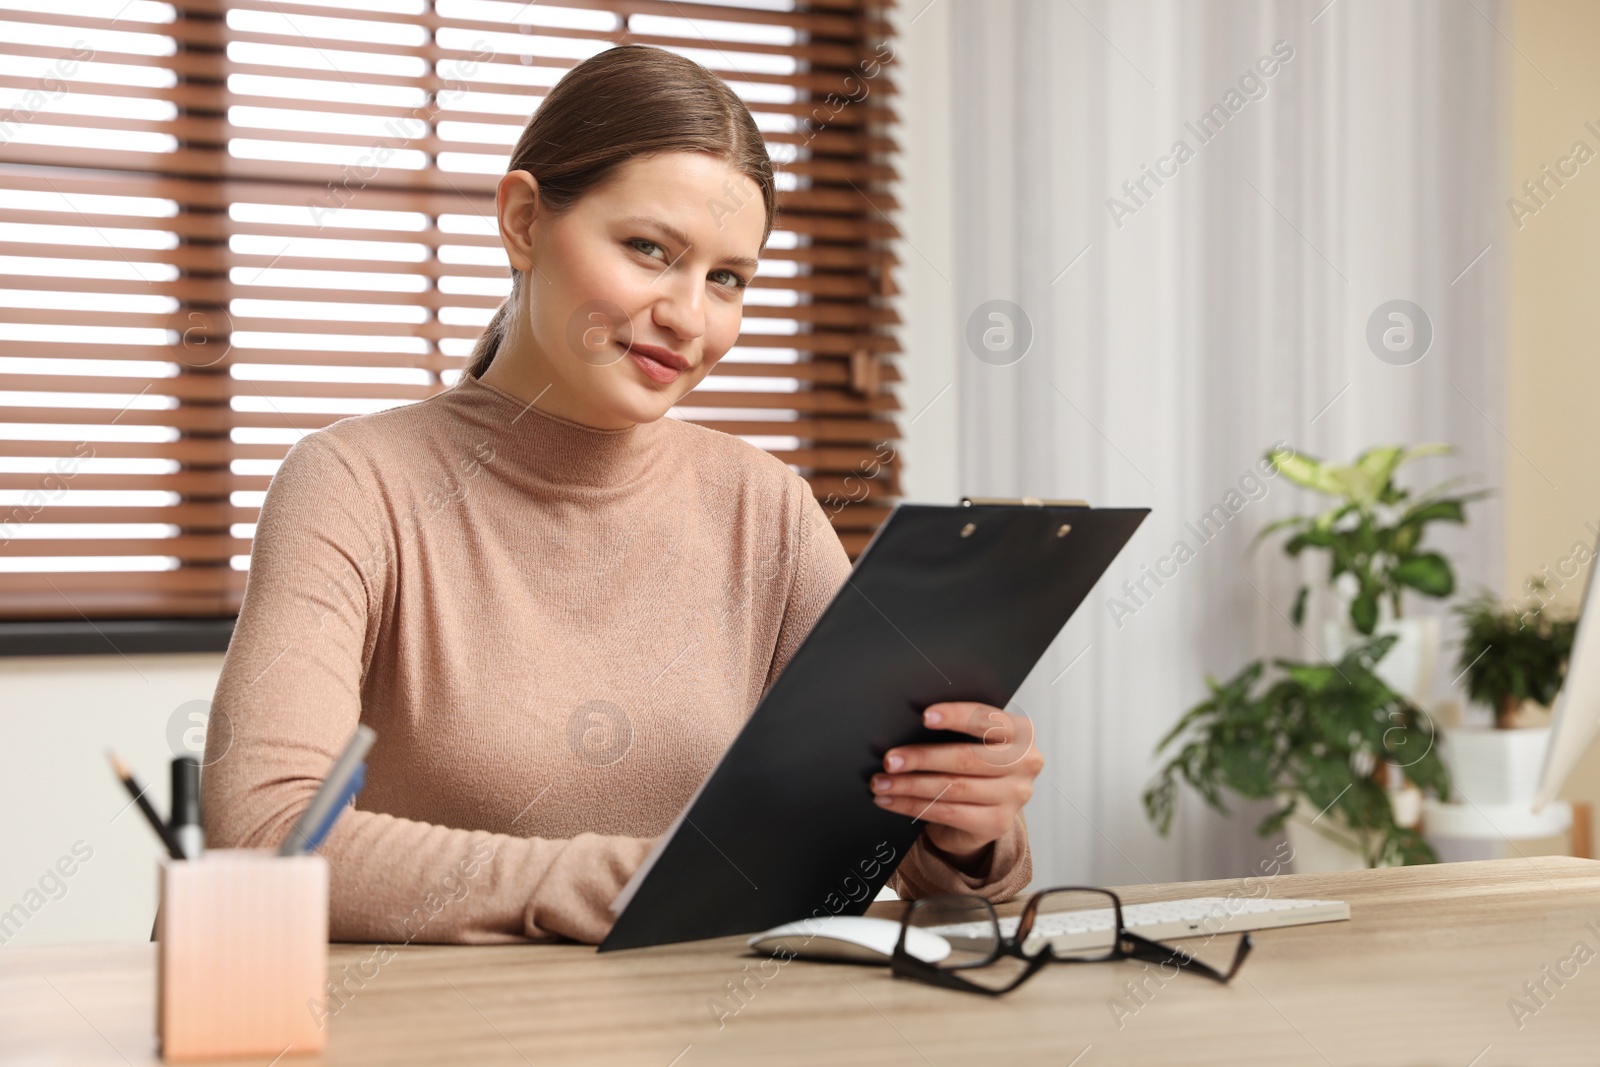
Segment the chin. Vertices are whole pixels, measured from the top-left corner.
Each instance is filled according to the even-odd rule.
[[[664,416],[676,401],[675,396],[664,392],[636,388],[628,390],[629,395],[615,397],[608,406],[613,413],[619,417],[637,423],[652,422]]]

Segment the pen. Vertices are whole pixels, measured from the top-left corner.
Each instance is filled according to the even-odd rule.
[[[140,809],[143,814],[174,859],[185,859],[184,852],[146,797],[144,787],[138,783],[129,767],[113,752],[107,751],[114,770]]]
[[[353,736],[339,756],[309,805],[279,847],[278,855],[286,857],[302,854],[312,846],[314,830],[324,829],[324,823],[332,824],[328,814],[337,812],[341,797],[348,797],[346,790],[376,738],[375,731],[363,724],[358,726]]]
[[[366,766],[364,762],[359,765],[346,786],[329,809],[325,818],[310,836],[304,847],[304,851],[312,851],[320,845],[348,804],[364,787]]]
[[[204,835],[201,823],[199,801],[199,763],[194,757],[178,757],[171,762],[171,796],[169,829],[186,857],[191,860],[199,859],[203,854]]]

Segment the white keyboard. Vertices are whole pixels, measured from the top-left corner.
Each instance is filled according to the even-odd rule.
[[[1122,906],[1123,919],[1129,930],[1151,940],[1161,941],[1350,919],[1349,905],[1341,901],[1296,899],[1206,897]],[[1114,920],[1111,908],[1095,910],[1054,913],[1038,916],[1024,949],[1031,953],[1046,939],[1060,952],[1102,944]],[[953,936],[984,936],[983,924],[969,923],[928,928],[931,932]],[[1008,937],[1015,933],[1018,917],[1001,918],[1001,932]]]

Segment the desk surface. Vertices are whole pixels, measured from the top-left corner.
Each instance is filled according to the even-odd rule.
[[[284,1058],[289,1064],[614,1064],[691,1067],[709,1064],[884,1065],[1029,1064],[1088,1067],[1118,1064],[1449,1065],[1456,1067],[1600,1063],[1600,966],[1590,949],[1600,952],[1600,861],[1541,857],[1320,875],[1134,887],[1123,891],[1128,902],[1239,893],[1344,899],[1352,905],[1350,922],[1260,932],[1254,952],[1230,987],[1184,974],[1134,1001],[1124,984],[1143,976],[1137,963],[1051,967],[1006,998],[993,1000],[892,978],[886,969],[791,960],[736,1004],[725,988],[759,966],[737,937],[600,956],[587,946],[402,946],[333,1018],[325,1056]],[[153,945],[119,945],[0,950],[0,1064],[154,1064]],[[333,945],[329,964],[335,975],[372,955],[371,946]],[[1533,1000],[1522,987],[1541,979],[1551,994]],[[1546,965],[1570,975],[1561,986],[1544,976]],[[717,1022],[713,999],[739,1010]],[[1516,1019],[1512,997],[1530,1009]]]

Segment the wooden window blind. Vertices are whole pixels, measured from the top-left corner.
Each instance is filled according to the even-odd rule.
[[[349,416],[423,399],[455,383],[476,338],[509,289],[508,265],[496,231],[494,191],[518,134],[548,88],[577,61],[619,43],[655,44],[685,54],[720,74],[751,107],[779,170],[780,211],[761,269],[749,290],[739,343],[671,414],[742,436],[778,455],[806,477],[854,558],[898,494],[892,255],[893,47],[885,0],[557,0],[172,0],[0,0],[0,619],[219,618],[238,611],[256,515],[278,461],[299,436]]]

